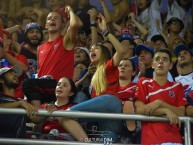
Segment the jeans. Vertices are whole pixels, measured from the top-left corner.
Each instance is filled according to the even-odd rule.
[[[77,92],[76,96],[75,97],[72,101],[73,103],[78,104],[84,101],[89,100],[89,96],[88,98],[87,95],[82,92]]]
[[[110,95],[106,94],[108,95],[102,95],[97,97],[83,102],[71,107],[70,110],[77,111],[97,112],[106,113],[122,113],[122,106],[121,102],[116,96]],[[111,138],[113,142],[117,142],[118,140],[119,133],[121,132],[124,127],[123,122],[122,120],[118,120],[102,119],[93,118],[93,119],[80,118],[77,120],[81,123],[89,122],[93,121],[98,122],[98,129],[99,127],[101,137],[106,138]]]

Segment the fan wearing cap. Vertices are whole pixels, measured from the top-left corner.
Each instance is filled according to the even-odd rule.
[[[174,52],[177,58],[178,64],[177,64],[179,68],[179,77],[178,75],[175,79],[176,82],[180,82],[184,87],[184,90],[185,96],[187,99],[189,103],[189,104],[193,106],[193,95],[191,95],[193,90],[193,51],[190,49],[185,45],[179,45],[175,48],[175,52]]]
[[[135,53],[138,57],[139,65],[138,63],[139,69],[138,78],[143,77],[149,78],[153,78],[155,75],[154,69],[152,67],[152,61],[154,54],[154,49],[149,46],[145,45],[137,45],[135,49]],[[168,80],[173,82],[173,78],[170,72],[168,72]]]
[[[177,37],[180,37],[180,34],[184,28],[184,24],[182,20],[176,17],[174,17],[170,18],[167,22],[167,26],[168,32],[169,35],[168,36],[168,46],[171,51],[172,51],[172,44],[173,40]]]
[[[28,116],[31,117],[35,112],[36,114],[37,110],[34,106],[23,100],[19,100],[15,98],[15,89],[18,87],[19,83],[19,78],[18,78],[22,73],[22,69],[18,66],[14,66],[10,68],[0,68],[0,108],[24,108],[27,112]],[[11,138],[25,138],[26,136],[26,118],[24,115],[12,114],[11,115],[5,114],[1,114],[0,117],[0,137]]]
[[[155,50],[162,48],[168,48],[168,46],[163,36],[161,35],[154,35],[151,39],[152,43],[153,41],[155,45]]]
[[[38,47],[41,43],[43,39],[43,31],[41,27],[36,23],[32,22],[33,23],[28,23],[25,28],[24,33],[24,42],[23,42],[21,47],[20,54],[21,54],[27,57],[28,60],[29,70],[27,73],[28,77],[30,78],[35,74],[37,73],[37,49]]]
[[[135,48],[135,53],[138,57],[139,65],[138,63],[139,69],[138,78],[142,77],[153,78],[153,70],[151,66],[154,53],[153,47],[152,49],[150,46],[144,45],[137,45]]]
[[[179,77],[178,75],[175,79],[176,82],[180,82],[183,85],[184,89],[184,93],[187,100],[189,104],[186,108],[186,115],[189,116],[193,117],[193,51],[190,49],[185,45],[177,45],[174,52],[177,58],[177,64],[179,68],[180,71],[178,71],[179,73]],[[193,142],[193,137],[192,140]]]
[[[84,71],[85,73],[87,69],[90,64],[89,50],[85,47],[76,47],[75,49],[74,60],[75,64],[74,65],[74,70],[73,79],[75,82],[79,80],[80,78],[81,71],[82,72]]]
[[[134,56],[134,50],[136,46],[136,42],[135,44],[133,36],[127,33],[126,33],[119,35],[119,37],[118,38],[122,46],[125,50],[125,54],[123,58],[130,58]]]
[[[14,53],[12,49],[11,50],[12,39],[11,34],[6,30],[4,29],[2,30],[3,34],[3,48],[1,50],[0,62],[1,62],[0,66],[1,68],[6,67],[10,67],[16,65],[20,66],[22,69],[23,73],[19,78],[19,80],[20,84],[16,90],[16,94],[15,97],[23,99],[24,97],[24,96],[21,86],[22,81],[26,78],[25,74],[28,70],[28,65],[27,58],[23,55],[15,53]]]
[[[75,50],[74,59],[74,63],[75,65],[80,62],[86,63],[88,66],[90,64],[90,60],[89,55],[90,52],[89,52],[88,48],[84,47],[76,47]]]

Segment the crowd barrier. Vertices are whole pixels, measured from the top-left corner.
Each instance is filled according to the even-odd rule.
[[[36,114],[42,116],[58,117],[62,117],[81,118],[94,118],[107,119],[126,120],[131,120],[150,121],[168,122],[169,121],[167,118],[163,117],[159,117],[151,116],[152,117],[141,115],[128,115],[124,114],[106,113],[101,113],[77,111],[56,111],[52,113],[49,113],[45,110],[38,110],[40,111]],[[29,139],[14,139],[0,138],[0,145],[3,144],[8,144],[15,145],[13,144],[22,145],[35,145],[33,144],[40,145],[84,145],[90,144],[95,145],[99,145],[99,143],[89,143],[62,141],[39,140]],[[191,136],[191,123],[193,123],[193,118],[189,117],[180,117],[181,122],[185,123],[184,124],[184,135],[185,145],[192,145]],[[3,113],[10,114],[25,114],[27,113],[26,110],[22,109],[14,109],[0,108],[0,114],[5,114]]]

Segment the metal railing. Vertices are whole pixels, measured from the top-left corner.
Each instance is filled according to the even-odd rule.
[[[106,119],[125,120],[132,120],[147,121],[151,121],[158,122],[156,121],[163,122],[169,122],[169,120],[168,119],[164,117],[160,117],[139,115],[116,114],[114,113],[97,113],[93,112],[73,111],[59,111],[59,110],[52,113],[49,113],[45,110],[38,110],[40,111],[36,114],[40,116],[60,117],[82,118],[95,118]],[[11,144],[30,145],[34,144],[43,145],[59,145],[63,144],[68,145],[80,145],[85,144],[83,145],[90,144],[94,144],[98,145],[100,143],[83,143],[79,142],[55,141],[39,140],[25,139],[14,139],[0,138],[0,144],[4,143],[5,144]],[[193,123],[193,118],[189,117],[180,117],[181,122],[185,123],[184,124],[184,133],[185,145],[192,145],[191,136],[191,123]],[[0,114],[27,114],[26,110],[22,109],[14,109],[0,108]]]

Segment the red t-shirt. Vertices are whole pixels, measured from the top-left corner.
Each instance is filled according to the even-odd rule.
[[[54,119],[49,119],[45,121],[44,122],[42,125],[42,129],[44,133],[48,133],[51,131],[49,130],[56,129],[61,133],[65,133],[68,131],[64,130],[64,129],[60,124],[58,121],[58,119],[56,119],[52,118]],[[70,104],[68,104],[61,106],[58,107],[57,105],[56,108],[57,106],[57,110],[65,110],[69,108],[75,104],[68,103]],[[42,109],[46,109],[46,104],[42,104],[41,107]]]
[[[125,86],[119,86],[119,89],[116,96],[121,100],[124,101],[132,101],[133,103],[134,99],[135,91],[136,87],[136,83],[132,83],[131,81],[131,83]]]
[[[111,59],[112,60],[108,60],[105,67],[105,71],[107,82],[107,87],[105,91],[100,94],[99,93],[99,97],[101,95],[107,94],[111,94],[116,96],[117,92],[118,92],[119,86],[118,80],[119,76],[118,68],[113,66],[113,60]],[[92,88],[92,97],[96,97],[96,93],[93,87]]]
[[[152,79],[146,78],[142,78],[138,80],[137,86],[135,94],[135,97],[141,101],[145,104],[147,104],[154,101],[158,99],[168,103],[169,104],[178,107],[182,106],[187,105],[187,102],[184,96],[184,92],[183,88],[181,84],[176,82],[171,82],[167,81],[166,85],[161,86],[156,82]],[[171,143],[182,143],[182,138],[180,132],[180,127],[179,129],[177,125],[171,125],[170,123],[156,122],[142,122],[142,138],[141,143],[144,144],[158,144],[170,142]]]
[[[63,77],[65,76],[71,78],[73,77],[74,67],[74,49],[70,50],[66,50],[63,45],[63,36],[59,36],[56,40],[50,42],[46,42],[43,44],[39,46],[38,53],[38,77],[41,77],[45,75],[51,75],[54,79],[58,80]]]

